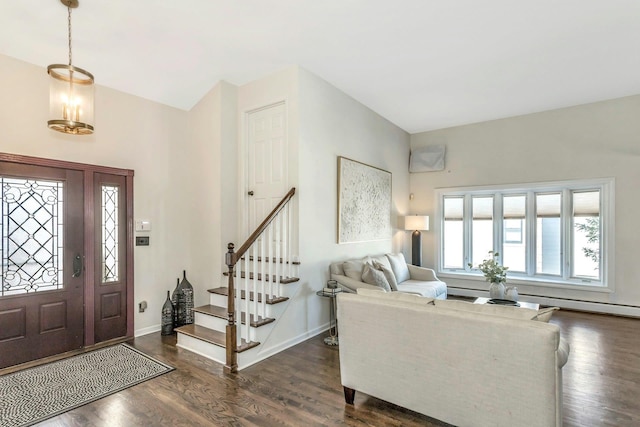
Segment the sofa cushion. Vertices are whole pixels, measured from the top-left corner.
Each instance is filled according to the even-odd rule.
[[[358,281],[362,281],[362,273],[364,268],[364,264],[370,260],[369,256],[364,258],[353,260],[349,260],[343,263],[343,268],[346,276],[350,278]]]
[[[364,265],[362,276],[362,280],[366,283],[377,286],[386,291],[391,291],[390,283],[385,276],[384,272],[376,268],[368,263]]]
[[[393,272],[388,265],[385,265],[377,260],[373,260],[373,267],[382,272],[386,279],[392,291],[398,291],[397,282],[395,276]]]
[[[358,295],[366,296],[388,301],[400,301],[407,302],[420,305],[433,305],[434,299],[412,294],[408,294],[399,292],[382,292],[375,290],[363,289],[361,288],[356,291]]]
[[[457,300],[440,300],[438,299],[433,302],[438,307],[461,311],[473,312],[492,315],[514,319],[527,320],[535,320],[538,313],[536,310],[525,308],[492,304],[475,304],[470,302]]]
[[[397,290],[401,292],[416,294],[419,294],[426,297],[437,298],[445,298],[447,293],[447,287],[445,283],[440,281],[419,281],[410,279],[397,285]]]
[[[538,310],[538,313],[534,320],[536,320],[548,323],[552,316],[554,311],[560,310],[559,309],[559,307],[549,307],[542,309]]]
[[[382,254],[384,255],[372,256],[369,258],[373,261],[376,261],[382,265],[390,270],[391,270],[391,265],[386,255]]]
[[[410,279],[410,275],[404,255],[402,253],[392,254],[390,253],[385,255],[388,259],[392,270],[395,276],[397,283],[401,283],[405,281]]]

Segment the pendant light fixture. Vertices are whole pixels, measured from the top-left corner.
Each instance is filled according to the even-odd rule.
[[[68,65],[60,64],[52,64],[47,67],[47,71],[50,77],[50,108],[48,124],[49,128],[60,132],[77,135],[85,135],[94,133],[93,121],[94,117],[94,78],[92,74],[82,69],[72,65],[71,13],[73,8],[77,8],[79,4],[78,0],[59,0],[68,10],[68,46],[69,50]]]

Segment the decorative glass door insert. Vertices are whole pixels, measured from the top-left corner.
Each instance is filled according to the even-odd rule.
[[[24,178],[0,177],[1,210],[0,225],[2,232],[0,243],[2,258],[2,285],[0,296],[7,296],[51,290],[57,290],[64,287],[63,272],[64,253],[63,248],[64,182]]]
[[[102,222],[102,283],[119,281],[118,270],[119,259],[118,258],[118,239],[119,235],[118,206],[119,186],[102,185],[101,192],[102,206],[101,210]]]

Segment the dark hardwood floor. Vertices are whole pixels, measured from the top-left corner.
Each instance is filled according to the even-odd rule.
[[[324,346],[320,335],[233,375],[224,375],[221,365],[174,346],[175,337],[160,337],[159,333],[136,338],[132,342],[135,347],[178,368],[172,372],[56,417],[40,424],[44,426],[260,426],[283,425],[414,426],[443,426],[441,422],[357,392],[354,406],[345,405],[340,379],[338,348]],[[564,386],[564,426],[640,426],[640,319],[634,319],[561,310],[554,315],[552,322],[560,325],[571,346],[571,355],[563,370]]]

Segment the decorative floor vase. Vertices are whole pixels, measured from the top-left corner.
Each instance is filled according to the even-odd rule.
[[[504,299],[505,295],[505,287],[503,283],[491,283],[489,290],[491,300],[492,299]]]

